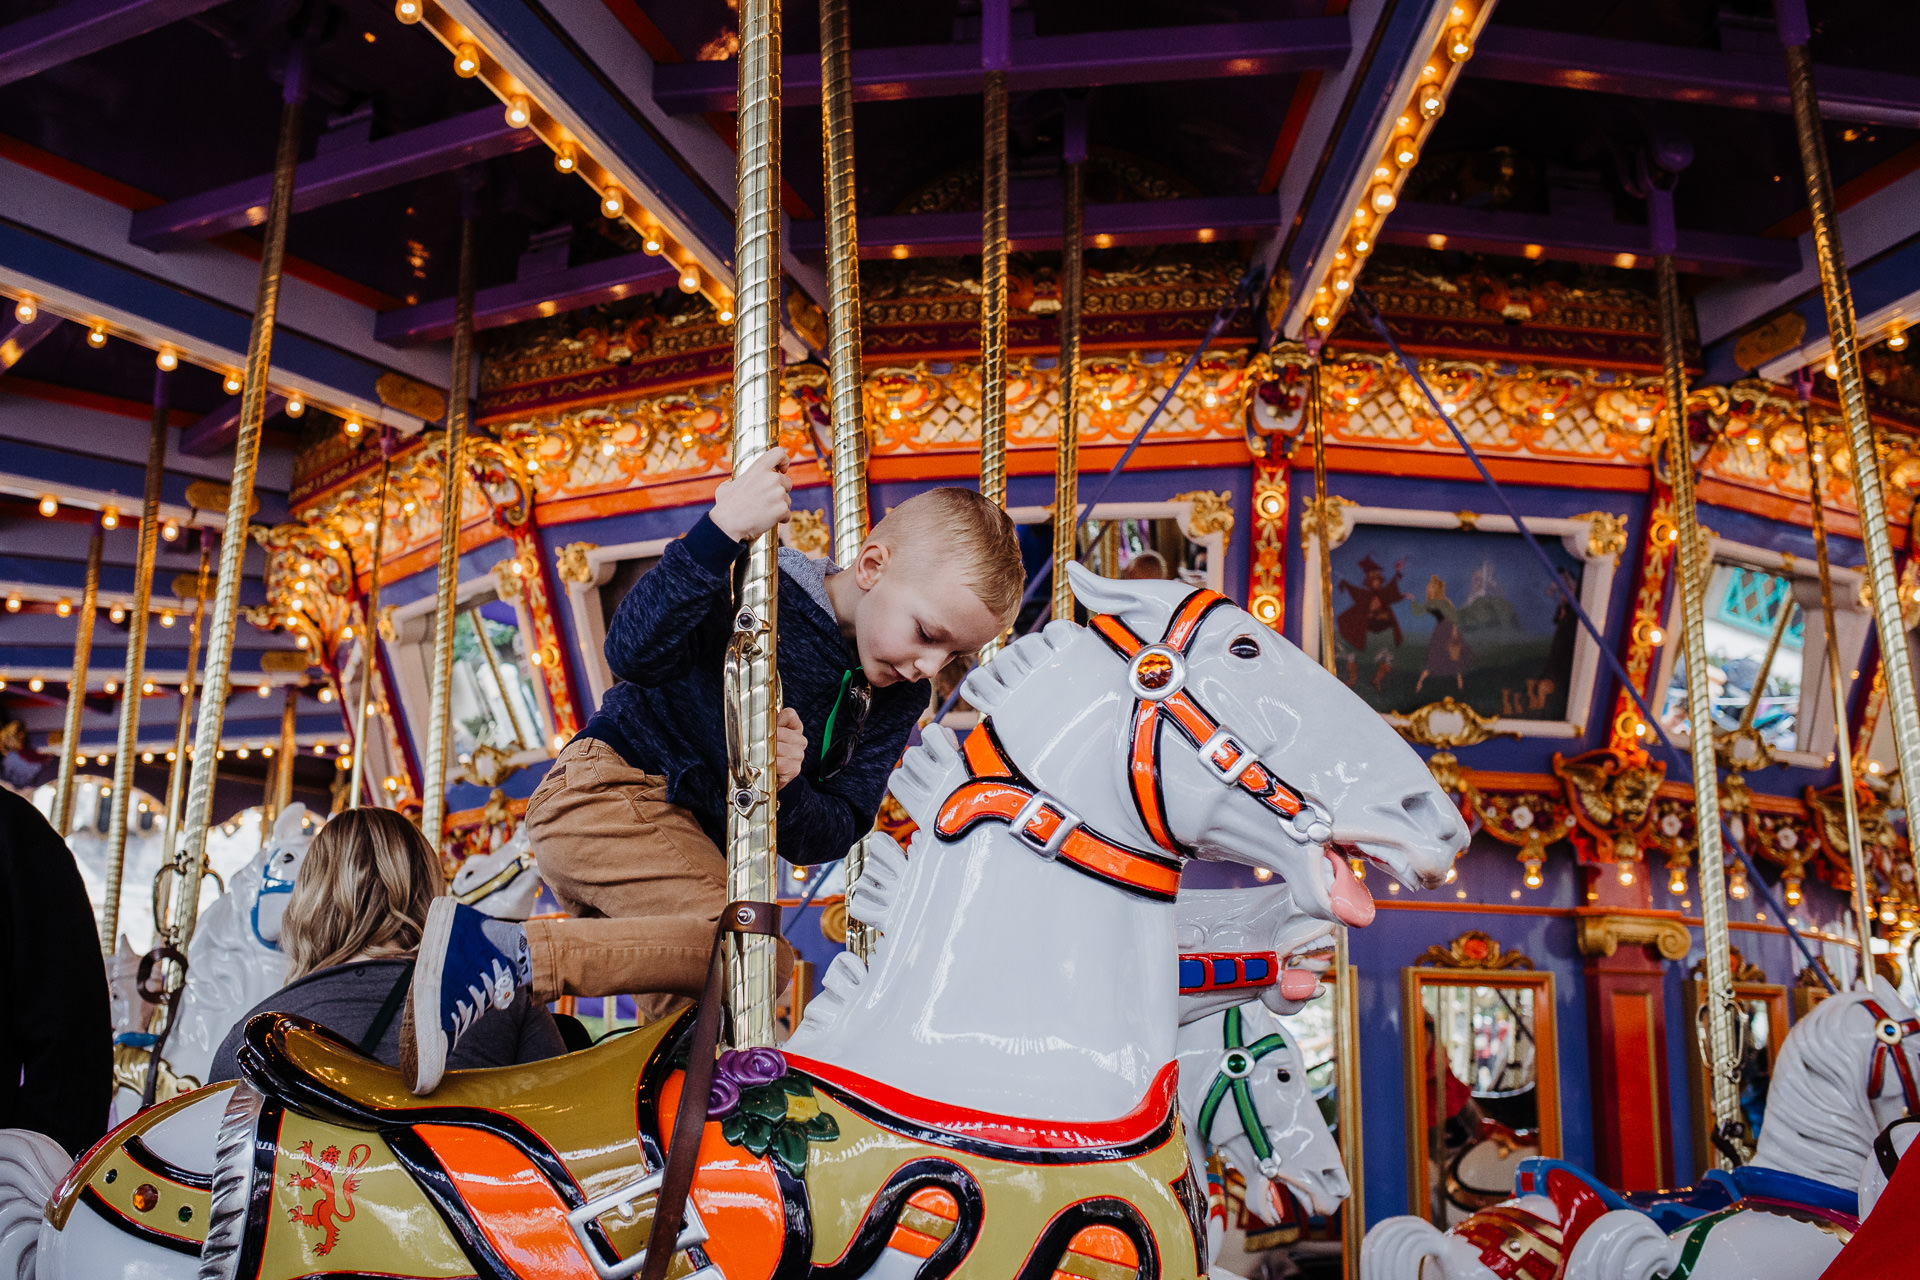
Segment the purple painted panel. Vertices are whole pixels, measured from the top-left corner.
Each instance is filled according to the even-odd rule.
[[[1281,220],[1277,199],[1271,196],[1200,198],[1087,205],[1084,229],[1089,240],[1100,245],[1183,243],[1249,238],[1277,226]],[[978,252],[981,232],[979,212],[862,217],[860,224],[861,257],[915,257]],[[1015,251],[1058,248],[1062,233],[1062,214],[1059,204],[1009,210],[1009,236]],[[793,222],[790,235],[793,251],[805,258],[824,255],[824,222]]]
[[[0,376],[5,373],[63,322],[62,317],[43,311],[35,315],[34,319],[24,323],[11,319],[0,325]]]
[[[1384,243],[1433,246],[1467,251],[1648,268],[1654,267],[1651,231],[1648,227],[1410,202],[1398,205],[1379,234]],[[1682,271],[1707,275],[1746,275],[1779,280],[1801,269],[1798,241],[1684,230],[1677,232],[1676,261]],[[1435,236],[1444,237],[1444,244],[1434,245]]]
[[[539,274],[508,284],[477,291],[475,302],[475,328],[482,330],[675,287],[678,271],[662,258],[636,253],[566,270]],[[454,325],[454,299],[447,298],[380,314],[375,321],[375,339],[393,346],[407,346],[451,337]]]
[[[224,0],[71,0],[0,29],[0,85],[10,84],[215,7]]]
[[[211,456],[231,448],[237,438],[244,394],[229,397],[225,404],[183,430],[179,445],[180,453],[192,456]],[[284,408],[287,399],[278,393],[268,392],[264,417],[270,419]]]

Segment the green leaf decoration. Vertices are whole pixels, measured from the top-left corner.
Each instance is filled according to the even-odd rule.
[[[742,1143],[748,1151],[757,1156],[764,1156],[772,1142],[775,1125],[760,1115],[748,1114],[744,1121],[745,1126]]]
[[[836,1120],[830,1115],[823,1112],[810,1118],[805,1125],[805,1132],[808,1139],[821,1142],[835,1141],[841,1136]]]
[[[746,1129],[746,1116],[738,1108],[720,1120],[722,1138],[731,1145],[738,1146],[742,1144]]]
[[[784,1121],[787,1114],[787,1103],[785,1091],[771,1084],[743,1090],[741,1097],[741,1109],[751,1115],[763,1118],[770,1122]]]
[[[805,1172],[808,1151],[806,1131],[800,1126],[788,1122],[776,1127],[773,1137],[772,1155],[793,1175],[800,1176]]]
[[[797,1073],[791,1071],[778,1082],[788,1096],[810,1097],[814,1096],[814,1090],[810,1081]]]

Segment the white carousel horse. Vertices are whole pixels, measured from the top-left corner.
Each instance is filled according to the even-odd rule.
[[[969,681],[967,696],[988,718],[964,752],[942,731],[909,752],[893,788],[927,838],[910,862],[893,842],[875,837],[860,906],[885,931],[869,967],[842,956],[785,1054],[757,1049],[722,1061],[680,1248],[734,1280],[768,1280],[808,1261],[839,1278],[877,1274],[890,1237],[926,1193],[943,1197],[956,1216],[923,1275],[1044,1277],[1091,1232],[1107,1231],[1163,1280],[1192,1280],[1203,1267],[1198,1184],[1177,1126],[1175,889],[1186,856],[1221,858],[1279,873],[1309,915],[1364,924],[1372,904],[1345,864],[1350,849],[1412,885],[1436,886],[1467,838],[1464,825],[1417,756],[1349,690],[1240,608],[1171,583],[1103,581],[1074,569],[1076,594],[1100,615],[1091,630],[1060,622],[1015,643]],[[187,1276],[195,1261],[152,1235],[206,1243],[208,1278],[271,1259],[276,1276],[360,1268],[391,1274],[546,1274],[627,1273],[644,1245],[662,1138],[680,1102],[669,1037],[686,1022],[655,1024],[577,1054],[525,1066],[451,1074],[430,1100],[411,1097],[397,1075],[290,1015],[266,1015],[249,1025],[241,1055],[249,1083],[205,1090],[137,1117],[68,1177],[40,1235],[43,1280]],[[106,1176],[165,1139],[164,1166],[185,1176],[156,1187],[152,1219]]]
[[[1181,1023],[1185,1025],[1244,1001],[1255,987],[1260,1002],[1275,1014],[1297,1014],[1315,995],[1333,959],[1332,925],[1299,909],[1288,884],[1278,881],[1256,889],[1182,890],[1176,904],[1176,936],[1180,952]]]
[[[1313,1094],[1299,1046],[1276,1014],[1259,1001],[1249,1001],[1182,1026],[1179,1036],[1180,1106],[1193,1166],[1204,1168],[1214,1152],[1246,1178],[1246,1202],[1256,1216],[1279,1222],[1287,1216],[1282,1197],[1291,1196],[1307,1214],[1326,1216],[1335,1212],[1351,1192],[1339,1149]],[[1218,1241],[1210,1241],[1210,1252],[1217,1253]]]
[[[34,1280],[41,1217],[61,1177],[67,1172],[73,1160],[62,1146],[44,1135],[24,1129],[0,1129],[0,1280]]]
[[[530,835],[523,823],[510,837],[490,852],[469,857],[460,865],[448,890],[452,896],[496,918],[523,921],[530,915],[542,884],[530,846]]]
[[[1886,981],[1876,978],[1873,989],[1830,995],[1791,1028],[1775,1065],[1754,1161],[1731,1175],[1713,1172],[1688,1194],[1636,1197],[1632,1207],[1551,1162],[1526,1162],[1518,1182],[1530,1193],[1475,1215],[1446,1233],[1415,1217],[1387,1218],[1369,1231],[1362,1249],[1362,1280],[1500,1280],[1527,1275],[1522,1259],[1566,1252],[1565,1280],[1651,1280],[1685,1264],[1690,1280],[1716,1280],[1763,1275],[1769,1280],[1812,1280],[1826,1268],[1871,1204],[1860,1201],[1875,1138],[1887,1123],[1920,1107],[1920,1021]]]

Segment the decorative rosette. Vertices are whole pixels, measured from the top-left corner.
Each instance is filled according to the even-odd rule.
[[[795,1177],[804,1176],[809,1142],[835,1141],[840,1135],[835,1119],[821,1111],[809,1080],[790,1071],[784,1055],[770,1047],[724,1051],[718,1056],[708,1101],[708,1117],[720,1121],[722,1138],[760,1158],[770,1155]]]

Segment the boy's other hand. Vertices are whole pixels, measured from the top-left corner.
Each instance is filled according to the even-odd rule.
[[[725,534],[736,541],[748,542],[791,518],[791,481],[787,472],[788,456],[784,448],[774,447],[753,460],[746,469],[718,486],[709,518]]]
[[[776,769],[779,785],[783,788],[799,774],[807,745],[803,724],[796,711],[783,706],[778,713],[776,721]]]

